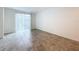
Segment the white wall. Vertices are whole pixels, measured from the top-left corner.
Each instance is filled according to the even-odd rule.
[[[79,8],[50,8],[41,12],[37,13],[36,18],[36,27],[37,29],[41,29],[41,30],[49,32],[54,34],[68,38],[79,41]]]
[[[31,25],[32,29],[35,29],[36,27],[36,14],[34,13],[32,14],[31,15]]]
[[[4,8],[0,7],[0,38],[3,38],[3,9]]]
[[[8,33],[15,32],[15,11],[11,9],[7,8],[4,8],[4,33]]]

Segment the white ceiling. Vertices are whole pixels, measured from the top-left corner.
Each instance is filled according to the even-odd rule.
[[[22,11],[29,13],[36,13],[41,11],[47,9],[47,7],[12,7],[10,8]]]

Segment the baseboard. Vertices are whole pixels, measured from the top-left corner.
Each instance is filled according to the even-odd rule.
[[[39,30],[45,32],[49,34],[53,34],[60,37],[71,40],[76,41],[76,40],[70,38],[64,37],[60,35],[54,34],[56,33],[51,33],[47,31],[40,29],[33,29],[35,30]]]
[[[9,33],[4,33],[4,36],[14,33],[15,32],[11,32]]]

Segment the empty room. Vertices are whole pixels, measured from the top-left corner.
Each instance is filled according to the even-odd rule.
[[[77,7],[0,7],[0,51],[79,51],[79,8]]]

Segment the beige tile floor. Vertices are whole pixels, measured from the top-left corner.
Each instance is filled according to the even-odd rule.
[[[10,34],[11,35],[7,35],[2,39],[0,39],[0,51],[32,51],[30,50],[37,51],[79,51],[79,42],[69,39],[58,36],[54,34],[52,34],[39,30],[32,30],[32,33],[30,30],[26,30],[26,31],[19,32]]]
[[[31,50],[32,45],[31,34],[30,30],[26,30],[26,31],[19,32],[10,34],[11,35],[7,35],[2,39],[0,39],[0,51],[24,51]]]
[[[79,51],[79,42],[77,41],[76,41],[62,37],[58,36],[59,35],[52,34],[39,30],[34,30],[32,31],[32,35],[33,39],[32,37],[33,43],[33,44],[32,48],[33,46],[32,50],[37,51]]]

